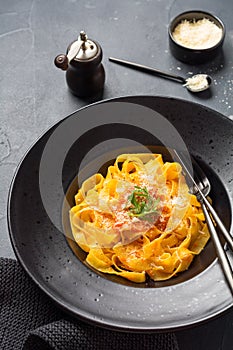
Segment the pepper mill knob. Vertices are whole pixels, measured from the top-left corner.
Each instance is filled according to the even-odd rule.
[[[63,70],[66,70],[66,79],[68,86],[72,93],[77,96],[86,97],[96,94],[102,90],[104,85],[105,79],[105,72],[103,66],[101,62],[102,58],[102,49],[100,45],[95,41],[89,39],[84,31],[81,31],[78,40],[71,43],[67,49],[67,55],[62,54],[58,55],[54,60],[55,65]]]
[[[67,55],[61,54],[57,56],[56,56],[54,60],[54,62],[56,66],[57,67],[63,70],[67,70],[68,68],[69,61]]]

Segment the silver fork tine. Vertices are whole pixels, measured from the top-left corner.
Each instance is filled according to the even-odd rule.
[[[198,185],[200,189],[204,194],[206,196],[209,194],[211,186],[209,181],[206,175],[193,156],[192,158],[191,156],[191,160],[194,167],[194,178],[196,178]]]
[[[177,152],[174,149],[174,152],[190,180],[192,181],[196,188],[197,188],[200,201],[206,220],[216,251],[218,257],[224,274],[225,276],[232,294],[233,296],[233,273],[232,268],[229,261],[226,253],[220,242],[219,238],[212,220],[207,209],[207,208],[212,207],[198,186],[196,182],[187,168]],[[217,216],[221,223],[222,223],[218,216]],[[218,214],[214,211],[216,215]],[[228,232],[227,232],[230,237],[231,237]],[[225,228],[223,224],[222,224],[224,228]]]

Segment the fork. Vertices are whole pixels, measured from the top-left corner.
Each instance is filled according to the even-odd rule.
[[[194,175],[195,175],[198,186],[204,196],[207,197],[210,192],[211,188],[211,185],[209,180],[203,170],[193,156],[191,160],[194,168]],[[233,238],[229,233],[215,210],[208,200],[206,200],[205,203],[212,216],[222,233],[228,244],[229,248],[233,251]],[[200,197],[200,194],[198,194],[198,189],[194,188],[195,192],[194,194]]]
[[[210,183],[207,177],[204,172],[196,161],[192,157],[192,164],[193,164],[197,182],[196,182],[178,153],[174,149],[174,152],[179,161],[188,177],[192,182],[194,186],[193,192],[201,204],[203,211],[215,248],[218,257],[224,274],[225,276],[232,294],[233,294],[233,273],[232,268],[227,255],[223,247],[222,246],[214,225],[213,220],[214,219],[216,223],[219,227],[223,234],[228,244],[233,252],[233,240],[231,236],[226,229],[224,225],[216,212],[210,203],[206,198],[210,191],[211,187]],[[212,219],[209,213],[210,212],[213,218]]]

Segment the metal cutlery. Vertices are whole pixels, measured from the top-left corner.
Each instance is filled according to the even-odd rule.
[[[195,159],[192,156],[192,163],[194,167],[194,171],[196,178],[196,183],[198,180],[198,186],[204,196],[207,197],[210,192],[211,188],[211,185],[209,180],[203,170]],[[228,244],[229,248],[233,251],[233,238],[227,230],[225,226],[219,217],[217,213],[209,201],[207,200],[205,203],[211,214],[215,222],[221,231]],[[195,191],[198,192],[198,190]]]
[[[193,177],[182,159],[174,149],[174,153],[182,166],[185,173],[194,185],[194,189],[193,192],[197,197],[202,207],[206,220],[215,248],[218,257],[223,271],[227,281],[232,294],[233,294],[233,271],[226,252],[221,243],[216,230],[214,222],[216,223],[223,234],[231,250],[233,251],[233,239],[225,227],[215,210],[207,199],[206,197],[209,193],[211,188],[210,182],[204,172],[198,164],[193,158],[192,162],[194,169],[196,180]]]

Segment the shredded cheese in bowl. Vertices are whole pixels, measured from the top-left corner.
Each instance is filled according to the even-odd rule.
[[[219,27],[212,21],[206,18],[198,20],[191,20],[193,21],[185,20],[181,21],[175,28],[172,34],[175,41],[179,44],[188,48],[195,49],[205,49],[210,48],[214,46],[221,40],[223,33],[222,29]]]

